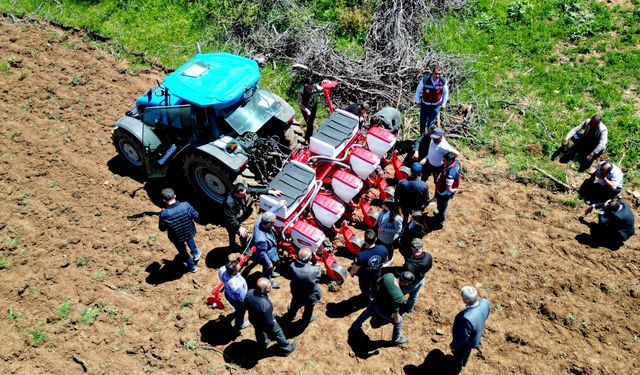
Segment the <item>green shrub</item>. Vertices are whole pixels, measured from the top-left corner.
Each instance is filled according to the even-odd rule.
[[[70,316],[71,308],[70,301],[66,300],[59,305],[57,309],[57,314],[59,318],[63,320],[68,318],[69,314]]]
[[[3,257],[1,258],[0,259],[0,270],[3,269],[5,269],[7,266],[7,258]]]
[[[102,307],[97,305],[93,307],[88,307],[84,309],[81,313],[80,320],[81,323],[87,325],[92,325],[95,321],[96,317],[97,318],[101,311]]]
[[[531,15],[533,7],[527,0],[514,0],[508,5],[507,12],[508,18],[510,22],[529,22],[531,18]]]
[[[82,256],[77,257],[75,262],[76,266],[81,267],[88,265],[89,261],[90,263],[90,258],[84,255],[80,255]]]
[[[475,26],[479,28],[480,29],[491,31],[495,30],[497,26],[497,24],[496,20],[494,16],[485,12],[481,12],[477,17],[475,21]]]
[[[12,307],[9,307],[7,311],[7,319],[12,322],[15,322],[19,320],[21,316],[21,314]]]
[[[25,334],[28,340],[29,344],[33,347],[37,347],[46,342],[47,338],[47,334],[44,332],[36,328],[31,328],[26,331]]]

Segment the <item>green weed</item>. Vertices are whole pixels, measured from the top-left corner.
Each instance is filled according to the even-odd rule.
[[[96,281],[101,281],[105,280],[107,274],[106,271],[102,270],[99,270],[94,272],[93,277]]]
[[[12,307],[9,307],[7,311],[7,319],[11,322],[15,322],[19,320],[21,318],[22,314],[21,314]]]
[[[71,304],[69,300],[66,300],[59,305],[57,309],[57,314],[60,319],[63,320],[67,319],[69,317],[71,310]]]
[[[9,63],[6,61],[0,61],[0,73],[1,73],[8,76],[10,69]]]
[[[187,350],[192,350],[196,348],[197,346],[197,342],[195,339],[191,339],[189,340],[184,342],[183,344],[183,348]]]
[[[90,261],[90,259],[89,257],[84,255],[81,255],[77,257],[75,262],[76,266],[81,267],[88,265]]]
[[[100,307],[96,305],[97,306],[89,307],[85,308],[81,313],[80,318],[80,322],[85,325],[92,325],[95,321],[95,320],[99,315],[101,311],[102,307]]]
[[[25,331],[25,335],[27,338],[29,344],[33,347],[37,347],[41,345],[47,341],[47,334],[44,332],[36,328],[32,328]]]
[[[1,258],[0,259],[0,270],[5,269],[6,269],[7,265],[7,258],[3,257]]]

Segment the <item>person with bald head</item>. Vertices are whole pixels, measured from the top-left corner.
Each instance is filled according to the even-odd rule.
[[[561,143],[566,150],[570,140],[574,145],[568,149],[563,159],[567,161],[576,157],[580,165],[580,170],[584,172],[606,149],[608,141],[608,129],[602,121],[602,118],[598,113],[570,130]]]
[[[590,176],[582,185],[580,189],[580,193],[585,199],[591,203],[602,203],[616,196],[622,191],[624,176],[623,172],[618,166],[607,160],[603,160],[598,163],[596,168],[592,168],[589,172]]]
[[[450,345],[454,358],[455,370],[460,371],[466,364],[473,348],[480,348],[482,334],[491,309],[489,301],[485,298],[480,298],[476,289],[472,286],[463,286],[461,290],[462,299],[465,304],[465,308],[456,315],[452,329],[453,339]]]
[[[298,251],[298,259],[290,264],[291,274],[291,280],[290,284],[292,299],[287,312],[283,317],[285,321],[292,321],[300,308],[304,307],[302,318],[302,322],[307,324],[316,319],[316,314],[314,310],[315,305],[321,300],[321,292],[319,284],[321,273],[320,268],[312,263],[312,249],[304,247]]]
[[[245,306],[249,314],[249,321],[254,327],[256,339],[261,350],[266,351],[269,340],[274,340],[285,355],[289,355],[297,347],[297,343],[288,341],[273,314],[273,307],[268,295],[272,287],[271,283],[268,278],[261,277],[257,282],[255,288],[248,291],[244,301]]]

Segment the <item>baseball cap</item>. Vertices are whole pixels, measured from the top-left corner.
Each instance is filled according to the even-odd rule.
[[[415,175],[421,175],[422,173],[422,164],[419,162],[414,162],[411,167],[411,173]]]
[[[441,138],[444,134],[444,132],[442,128],[434,128],[431,132],[431,133],[430,137],[436,139]]]

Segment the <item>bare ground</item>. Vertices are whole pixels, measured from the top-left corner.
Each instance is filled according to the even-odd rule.
[[[405,331],[412,341],[403,348],[380,348],[368,359],[356,357],[347,343],[347,329],[357,315],[338,303],[356,295],[357,285],[350,279],[338,293],[326,292],[319,319],[298,337],[302,346],[288,358],[275,357],[253,360],[253,330],[244,330],[239,338],[229,338],[223,321],[202,303],[217,278],[213,270],[230,255],[225,252],[226,231],[213,224],[200,223],[197,239],[206,257],[197,274],[177,275],[169,265],[176,252],[163,233],[157,231],[157,193],[168,181],[146,181],[129,175],[117,159],[110,141],[111,124],[162,74],[153,70],[130,77],[126,65],[72,33],[41,24],[13,24],[0,20],[0,56],[11,63],[7,72],[0,73],[0,256],[8,261],[0,272],[3,344],[0,348],[0,372],[5,374],[74,373],[111,374],[150,373],[370,373],[404,373],[404,366],[421,364],[429,352],[439,349],[447,353],[452,319],[461,307],[458,288],[473,283],[494,305],[484,337],[482,355],[472,357],[465,373],[590,374],[638,374],[640,351],[640,272],[638,268],[640,241],[636,235],[619,251],[592,247],[577,240],[588,229],[577,220],[584,207],[565,205],[572,197],[516,183],[483,162],[464,160],[467,172],[460,195],[452,203],[446,229],[427,235],[426,244],[435,261],[415,312],[406,318]],[[272,293],[277,312],[285,312],[289,291],[287,287]],[[368,331],[373,340],[390,338],[389,326]],[[71,308],[67,318],[57,310],[66,300]],[[44,342],[32,342],[35,331],[47,334]],[[97,308],[95,322],[88,318],[87,307]],[[345,266],[350,262],[346,257],[339,260]]]

